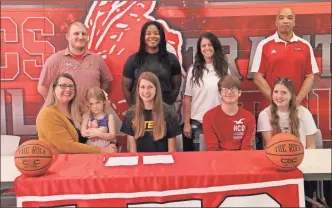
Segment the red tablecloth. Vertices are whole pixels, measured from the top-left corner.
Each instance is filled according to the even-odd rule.
[[[216,207],[236,196],[267,197],[283,206],[297,207],[304,204],[303,191],[303,176],[301,171],[281,172],[276,171],[266,157],[264,151],[236,151],[232,152],[184,152],[172,153],[175,164],[159,164],[147,165],[142,162],[143,155],[157,155],[156,153],[150,154],[146,153],[134,154],[129,153],[113,155],[94,154],[84,155],[54,155],[54,161],[47,174],[41,177],[31,178],[20,176],[15,181],[15,188],[19,205],[26,206],[57,206],[61,205],[94,206],[128,206],[128,204],[149,203],[169,203],[184,200],[199,200],[204,207]],[[105,167],[103,160],[104,156],[128,156],[130,155],[139,155],[139,161],[137,166]],[[261,198],[257,198],[259,203]]]

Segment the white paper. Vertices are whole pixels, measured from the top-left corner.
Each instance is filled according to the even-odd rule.
[[[172,155],[154,155],[152,156],[143,156],[143,164],[170,164],[174,163],[174,160]]]
[[[138,156],[129,156],[125,157],[110,157],[106,163],[105,166],[128,166],[137,165],[138,163]]]

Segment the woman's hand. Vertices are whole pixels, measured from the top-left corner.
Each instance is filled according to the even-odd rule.
[[[89,136],[89,130],[88,129],[86,130],[81,131],[81,135],[84,137],[88,138]]]
[[[184,124],[184,129],[183,130],[184,134],[187,138],[191,138],[191,130],[192,132],[191,125],[189,124]]]
[[[87,132],[87,136],[86,137],[90,139],[96,138],[100,137],[100,131],[99,130],[95,128],[90,128],[92,129],[88,129]]]
[[[111,144],[105,147],[106,148],[101,148],[101,153],[117,153],[118,151],[118,150],[115,144]]]

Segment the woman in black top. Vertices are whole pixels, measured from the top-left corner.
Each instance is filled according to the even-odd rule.
[[[176,136],[181,134],[181,129],[178,123],[178,118],[173,108],[162,102],[162,95],[158,78],[152,72],[143,72],[139,78],[136,90],[136,105],[132,106],[127,112],[120,131],[127,134],[127,141],[129,145],[129,152],[171,152],[176,151]]]
[[[166,42],[164,29],[160,23],[156,21],[149,21],[144,24],[141,30],[139,50],[128,58],[123,69],[122,86],[123,93],[129,106],[133,105],[135,101],[135,91],[138,78],[142,72],[146,72],[146,71],[154,73],[159,79],[164,102],[171,105],[176,101],[181,85],[181,67],[179,62],[174,54],[170,53],[166,50]]]

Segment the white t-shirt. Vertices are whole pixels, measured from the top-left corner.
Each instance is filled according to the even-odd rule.
[[[204,70],[202,78],[203,82],[200,79],[200,87],[196,84],[191,82],[192,77],[193,65],[189,68],[186,80],[185,90],[184,95],[192,97],[191,108],[191,113],[190,118],[202,122],[204,114],[209,110],[216,106],[221,104],[221,100],[217,85],[220,78],[218,76],[216,72],[212,63],[210,64],[206,64],[206,68],[209,70]],[[229,69],[228,71],[229,75],[230,73]]]
[[[298,112],[298,116],[300,124],[300,125],[299,129],[300,139],[306,149],[306,136],[315,134],[317,132],[317,128],[313,118],[312,115],[308,109],[302,106],[297,107]],[[270,106],[266,108],[259,114],[258,120],[257,129],[258,132],[267,131],[272,131],[272,127],[270,123],[271,113],[271,106]],[[289,132],[290,129],[289,124],[289,112],[279,112],[278,110],[277,114],[279,115],[279,125],[282,132]]]

